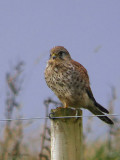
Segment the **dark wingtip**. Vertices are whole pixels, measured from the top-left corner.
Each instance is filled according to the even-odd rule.
[[[94,114],[100,119],[106,123],[110,125],[114,125],[114,122],[108,117],[106,117],[108,116],[102,113],[102,112],[98,107],[94,106],[89,106],[88,109],[90,111]]]
[[[114,125],[114,123],[111,119],[109,124],[111,125]]]
[[[103,116],[102,118],[102,116],[98,116],[98,118],[100,118],[102,120],[106,123],[112,125],[114,125],[114,122],[109,118],[107,116]]]
[[[109,111],[98,103],[96,101],[95,103],[96,107],[101,111],[105,113],[109,114]]]
[[[110,119],[109,118],[108,124],[113,125],[114,125],[114,122]]]

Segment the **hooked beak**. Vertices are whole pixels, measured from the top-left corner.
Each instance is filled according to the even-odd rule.
[[[55,59],[56,59],[57,56],[54,54],[52,54],[52,58]]]

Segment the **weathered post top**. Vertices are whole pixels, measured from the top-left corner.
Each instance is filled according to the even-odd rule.
[[[82,118],[61,118],[63,119],[56,118],[58,119],[52,119],[51,122],[51,160],[83,160],[83,153],[82,140],[83,136],[82,129]],[[60,108],[52,110],[51,111],[53,114],[54,112],[53,117],[71,116],[75,116],[76,115],[76,111],[70,108]],[[82,111],[80,110],[78,110],[78,116],[82,116]]]

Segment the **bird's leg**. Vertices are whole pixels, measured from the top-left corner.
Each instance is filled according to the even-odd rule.
[[[65,102],[64,104],[64,108],[68,108],[68,106]]]

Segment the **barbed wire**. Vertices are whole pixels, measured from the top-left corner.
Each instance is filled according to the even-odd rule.
[[[24,118],[18,118],[4,119],[0,119],[0,121],[21,121],[32,120],[47,119],[57,119],[72,118],[80,118],[95,117],[99,117],[97,116],[102,117],[106,116],[110,117],[115,116],[113,117],[120,116],[119,114],[112,114],[98,115],[90,115],[76,116],[66,116],[54,117],[52,116],[51,118],[51,114],[54,115],[54,113],[50,113],[49,116],[45,117],[38,117]]]

